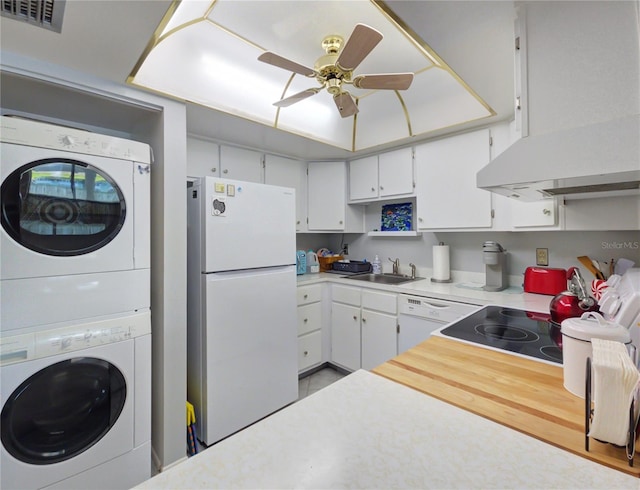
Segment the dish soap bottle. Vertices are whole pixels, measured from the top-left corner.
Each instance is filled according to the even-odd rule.
[[[373,274],[381,274],[382,272],[382,267],[380,259],[378,255],[376,255],[372,263],[372,270]]]

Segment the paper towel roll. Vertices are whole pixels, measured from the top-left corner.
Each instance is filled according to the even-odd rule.
[[[433,273],[432,282],[450,282],[449,245],[440,244],[433,247]]]

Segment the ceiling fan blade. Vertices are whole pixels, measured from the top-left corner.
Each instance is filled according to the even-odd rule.
[[[265,52],[258,57],[259,61],[293,72],[310,77],[316,75],[315,70],[287,59],[281,56],[271,52]]]
[[[322,89],[319,88],[311,88],[295,94],[291,96],[273,103],[274,106],[281,107],[287,107],[316,94]]]
[[[382,39],[383,35],[378,31],[364,24],[357,24],[342,50],[336,62],[339,67],[346,71],[354,70]]]
[[[391,73],[389,74],[366,74],[355,77],[352,82],[355,87],[363,89],[401,90],[405,90],[409,88],[414,78],[414,73]]]
[[[341,93],[334,95],[333,99],[340,113],[343,118],[349,117],[356,114],[359,111],[354,99],[348,92],[341,92]]]

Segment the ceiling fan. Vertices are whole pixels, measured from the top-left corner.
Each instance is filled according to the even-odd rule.
[[[317,59],[313,69],[285,58],[272,52],[265,52],[259,56],[258,60],[311,78],[315,77],[322,86],[310,88],[278,101],[273,104],[278,107],[286,107],[316,94],[325,88],[331,94],[340,113],[343,118],[351,116],[359,112],[354,97],[343,88],[346,83],[362,89],[387,90],[407,90],[413,81],[414,73],[363,74],[353,77],[353,72],[364,59],[382,39],[383,35],[378,31],[364,24],[357,24],[345,44],[343,38],[337,35],[331,35],[324,38],[321,45],[326,54]]]

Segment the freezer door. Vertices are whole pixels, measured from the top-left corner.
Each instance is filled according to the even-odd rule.
[[[296,290],[295,266],[266,269],[208,274],[203,276],[207,304],[204,336],[205,388],[200,423],[204,442],[211,444],[247,426],[297,399],[298,393]]]
[[[290,188],[207,177],[200,181],[203,199],[200,203],[205,232],[203,249],[205,267],[204,272],[213,272],[265,267],[295,263],[295,190]]]

